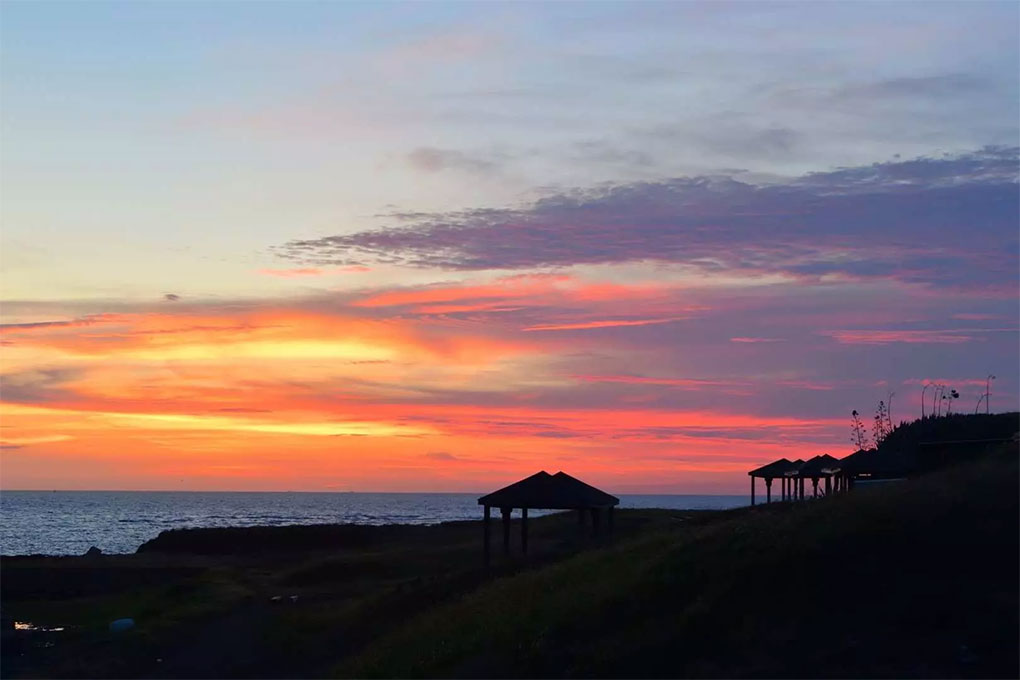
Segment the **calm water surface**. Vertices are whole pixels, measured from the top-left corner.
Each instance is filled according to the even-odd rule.
[[[92,545],[108,553],[130,553],[162,531],[173,528],[338,523],[370,524],[426,524],[482,517],[476,494],[420,493],[189,492],[7,491],[0,493],[0,555],[33,554],[67,555],[83,553]],[[748,497],[737,495],[620,495],[621,507],[683,509],[723,509],[748,505]]]

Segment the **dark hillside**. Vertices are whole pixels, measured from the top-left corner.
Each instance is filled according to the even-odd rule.
[[[513,677],[601,676],[608,677],[1018,677],[1018,470],[1016,445],[1003,446],[981,460],[908,481],[808,503],[775,505],[729,516],[695,529],[666,531],[583,554],[546,568],[497,579],[460,599],[428,610],[336,670],[340,675],[387,677],[428,676]]]
[[[936,417],[932,416],[901,424],[894,429],[879,446],[879,451],[917,451],[922,444],[939,442],[1008,439],[1020,431],[1020,412],[993,414],[957,414]]]

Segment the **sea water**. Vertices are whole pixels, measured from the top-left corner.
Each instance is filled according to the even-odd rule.
[[[51,555],[80,555],[94,545],[106,553],[131,553],[164,530],[188,527],[265,526],[301,524],[347,523],[375,525],[388,524],[429,524],[447,521],[480,519],[481,511],[476,499],[482,494],[435,493],[187,492],[111,491],[5,491],[0,494],[0,555],[46,554]],[[622,508],[725,509],[747,505],[750,499],[741,495],[620,495]]]

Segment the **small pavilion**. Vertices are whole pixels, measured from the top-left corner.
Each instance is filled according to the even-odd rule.
[[[805,461],[802,459],[793,460],[793,466],[785,473],[783,481],[783,500],[792,500],[803,499],[803,485],[798,482],[798,474]]]
[[[827,454],[813,457],[803,464],[797,472],[800,486],[800,497],[803,498],[804,490],[804,479],[811,479],[813,488],[813,496],[817,498],[819,480],[824,478],[825,488],[825,495],[831,495],[834,490],[840,491],[839,475],[841,468],[841,461]],[[834,476],[836,480],[835,489],[833,483]]]
[[[841,472],[845,474],[845,462],[823,453],[806,461],[800,459],[793,461],[783,458],[753,470],[748,473],[751,478],[751,505],[755,504],[757,478],[763,478],[766,486],[766,502],[771,502],[771,489],[773,480],[778,477],[781,481],[781,500],[803,500],[805,496],[805,480],[809,478],[812,482],[814,498],[819,495],[818,486],[820,480],[824,480],[825,488],[824,493],[828,495],[846,489]]]
[[[764,478],[766,487],[766,502],[771,503],[771,491],[773,479],[778,478],[782,480],[781,489],[782,499],[786,500],[792,493],[791,478],[796,474],[803,462],[802,460],[792,461],[782,458],[771,463],[753,470],[748,473],[751,478],[751,505],[755,505],[756,487],[756,478]]]
[[[528,544],[528,509],[577,510],[579,524],[583,524],[585,513],[590,513],[594,533],[598,534],[602,511],[606,511],[608,528],[611,533],[613,525],[613,510],[620,500],[561,471],[553,475],[542,471],[531,476],[479,498],[478,504],[484,506],[484,543],[485,563],[489,564],[490,552],[490,516],[492,507],[499,507],[503,522],[503,546],[505,555],[509,553],[510,543],[510,521],[513,508],[520,508],[522,513],[521,528],[522,553],[527,554]]]

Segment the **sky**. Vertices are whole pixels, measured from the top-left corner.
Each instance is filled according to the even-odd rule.
[[[1013,2],[681,3],[175,3],[32,2],[0,5],[0,486],[7,489],[487,491],[543,469],[562,470],[619,493],[747,493],[747,470],[775,459],[851,454],[850,412],[857,409],[869,424],[879,400],[891,404],[893,421],[916,419],[941,383],[961,395],[937,408],[974,413],[989,384],[991,411],[1017,410],[1020,400],[1020,192],[1020,6]]]

